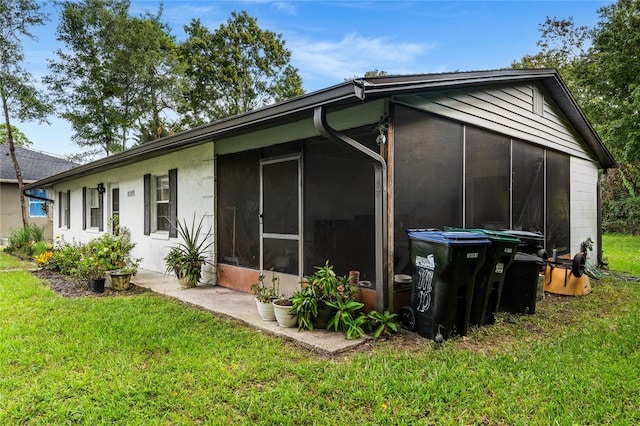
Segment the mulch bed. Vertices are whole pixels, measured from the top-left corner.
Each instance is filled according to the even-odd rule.
[[[151,291],[150,290],[136,285],[132,283],[129,290],[115,291],[110,288],[106,287],[104,293],[94,293],[87,287],[81,286],[63,275],[53,271],[45,270],[37,270],[31,272],[36,276],[44,280],[47,286],[57,293],[64,297],[70,298],[87,297],[104,297],[139,294]]]

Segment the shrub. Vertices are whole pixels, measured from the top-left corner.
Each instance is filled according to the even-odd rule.
[[[64,240],[64,238],[59,238],[54,243],[54,252],[52,257],[49,262],[51,270],[58,270],[61,274],[70,276],[75,274],[77,265],[82,256],[82,249],[83,245],[74,241],[73,243],[69,243]]]
[[[28,224],[26,227],[18,228],[12,230],[8,240],[8,245],[5,250],[7,252],[22,258],[31,258],[34,252],[33,248],[34,244],[44,240],[44,233],[43,229],[34,224]]]
[[[603,201],[603,231],[610,233],[618,233],[634,235],[640,234],[640,196],[636,196],[617,200],[607,200]]]

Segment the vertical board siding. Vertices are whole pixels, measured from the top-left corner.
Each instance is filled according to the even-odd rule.
[[[572,156],[588,160],[592,160],[583,143],[548,96],[544,95],[543,115],[535,114],[533,110],[533,85],[519,85],[517,86],[498,86],[484,90],[454,90],[427,92],[417,95],[403,95],[392,97],[394,102],[466,123],[522,140],[566,153]]]
[[[571,243],[572,255],[577,253],[580,248],[580,243],[584,241],[589,237],[594,241],[593,251],[589,253],[589,259],[592,263],[596,263],[596,257],[597,249],[596,245],[597,227],[597,193],[598,169],[593,163],[576,158],[571,158],[570,166],[571,168],[571,181],[570,185],[571,191],[570,197],[571,213]]]

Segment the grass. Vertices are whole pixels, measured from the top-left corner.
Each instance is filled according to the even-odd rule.
[[[593,294],[578,298],[546,297],[533,316],[501,314],[496,325],[472,329],[467,339],[450,339],[438,350],[431,342],[411,334],[402,339],[374,343],[369,349],[332,358],[321,357],[238,324],[147,292],[136,296],[68,299],[57,296],[28,272],[0,272],[0,424],[130,424],[134,425],[229,424],[445,424],[639,424],[640,410],[637,403],[640,386],[640,284],[617,281],[612,277],[593,283]]]
[[[640,236],[635,236],[615,234],[605,234],[603,237],[603,258],[609,262],[610,269],[620,272],[625,272],[636,276],[640,276]]]

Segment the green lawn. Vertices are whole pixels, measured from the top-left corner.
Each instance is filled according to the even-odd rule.
[[[640,236],[634,236],[614,234],[605,234],[603,237],[603,258],[608,261],[610,268],[615,271],[629,273],[635,276],[640,276]]]
[[[639,396],[640,382],[640,283],[615,281],[612,277],[593,283],[593,294],[579,298],[548,297],[538,304],[535,316],[500,315],[496,325],[471,330],[468,339],[448,339],[441,349],[435,349],[431,342],[411,334],[402,339],[374,343],[364,349],[332,358],[322,357],[229,320],[220,319],[207,312],[150,293],[131,296],[66,299],[56,295],[28,272],[0,272],[0,424],[130,424],[134,425],[235,424],[439,424],[638,424],[640,420]]]

